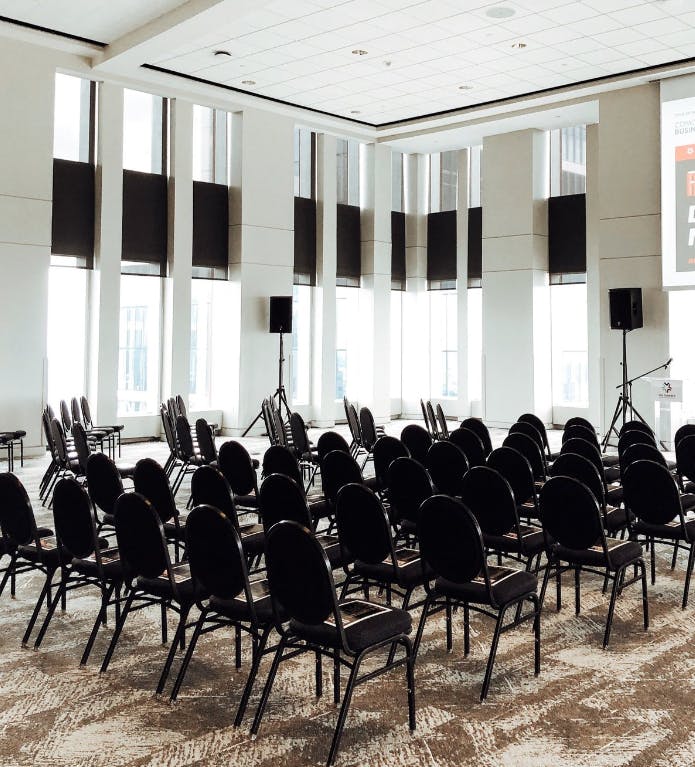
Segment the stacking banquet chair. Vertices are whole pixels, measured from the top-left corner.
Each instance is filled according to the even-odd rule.
[[[35,641],[35,650],[40,646],[59,602],[64,600],[68,591],[89,586],[99,588],[101,595],[100,608],[80,661],[81,665],[86,665],[101,625],[106,624],[108,607],[114,605],[116,622],[120,616],[121,590],[123,586],[123,574],[118,548],[102,548],[102,542],[98,535],[90,500],[85,490],[72,477],[59,480],[54,493],[53,513],[61,560],[61,579],[43,623]]]
[[[436,415],[440,437],[442,439],[449,439],[449,432],[448,427],[444,413],[440,403],[436,404]]]
[[[460,424],[459,428],[466,428],[474,432],[479,438],[483,444],[484,452],[486,458],[492,451],[492,446],[491,437],[488,429],[481,419],[470,417],[463,420]]]
[[[61,422],[54,417],[51,421],[51,434],[56,453],[56,460],[58,468],[56,476],[56,481],[61,478],[69,476],[74,476],[81,480],[84,480],[84,473],[79,461],[74,453],[69,448]]]
[[[134,489],[148,501],[155,510],[162,524],[166,540],[174,545],[176,563],[180,561],[182,547],[185,541],[185,527],[187,516],[180,513],[176,505],[172,489],[163,467],[152,458],[144,458],[137,462],[134,475]]]
[[[465,427],[459,427],[450,433],[449,440],[460,448],[466,456],[469,466],[473,466],[484,465],[486,457],[485,446],[479,436],[473,431]]]
[[[252,665],[236,714],[235,727],[241,724],[262,656],[276,648],[265,649],[273,623],[273,616],[267,579],[250,580],[244,551],[238,531],[229,517],[212,505],[198,505],[191,511],[186,531],[189,562],[192,576],[199,592],[209,594],[209,599],[197,601],[200,614],[171,693],[170,701],[176,700],[200,635],[231,626],[235,631],[236,669],[241,668],[241,631],[246,632],[252,639]],[[209,467],[201,467],[200,472]]]
[[[689,552],[682,604],[683,609],[687,606],[690,582],[695,554],[695,519],[686,520],[685,515],[676,481],[666,467],[658,463],[647,460],[638,460],[628,466],[624,474],[624,499],[626,507],[634,518],[630,527],[631,537],[637,540],[643,539],[650,550],[651,568],[651,582],[655,583],[656,568],[655,559],[655,542],[663,543]]]
[[[364,450],[361,430],[357,411],[354,405],[345,397],[343,399],[346,418],[349,428],[351,436],[351,442],[348,449],[355,458]]]
[[[654,433],[652,429],[645,423],[639,420],[634,419],[625,422],[620,429],[620,434],[626,431],[641,431],[644,433],[650,435],[654,440]]]
[[[499,472],[487,466],[473,467],[462,480],[461,499],[466,507],[473,513],[482,531],[484,544],[488,552],[517,560],[522,563],[527,571],[538,573],[541,557],[545,549],[543,534],[539,528],[521,524],[515,499],[511,486]]]
[[[680,439],[675,441],[676,447],[676,472],[679,484],[682,491],[695,492],[695,431],[691,434],[682,435]]]
[[[8,453],[8,462],[10,471],[14,471],[14,453],[15,445],[19,445],[20,455],[20,466],[24,467],[24,441],[27,431],[21,430],[13,430],[0,433],[0,449],[6,449]]]
[[[426,411],[428,422],[429,420],[431,435],[436,439],[444,439],[444,435],[440,432],[435,413],[431,400],[427,400],[425,404]]]
[[[689,511],[695,508],[695,486],[689,486],[687,494],[682,491],[683,486],[682,481],[678,476],[677,463],[675,467],[673,462],[667,461],[664,455],[654,444],[641,442],[634,442],[623,449],[620,462],[621,478],[628,466],[638,460],[651,460],[661,465],[669,470],[677,478],[679,489],[682,493],[680,497],[681,504],[684,510]],[[674,552],[674,568],[675,566],[675,556],[676,552]]]
[[[115,436],[118,449],[118,455],[121,456],[121,435],[124,429],[124,425],[122,424],[97,425],[93,424],[90,406],[88,400],[84,395],[80,399],[80,404],[83,418],[83,422],[86,428],[92,430],[112,430]]]
[[[537,576],[524,570],[488,566],[482,533],[474,516],[459,500],[437,494],[424,503],[418,529],[421,557],[432,569],[434,576],[426,585],[426,597],[415,642],[415,650],[418,654],[426,619],[431,615],[444,609],[446,613],[447,650],[452,650],[452,606],[462,606],[464,615],[464,655],[468,656],[470,649],[470,610],[495,619],[496,623],[480,697],[482,702],[487,696],[500,635],[523,622],[533,619],[535,672],[540,673],[540,624],[541,608],[537,593]],[[508,609],[523,605],[527,601],[531,603],[532,610],[505,625],[504,619]]]
[[[590,443],[598,451],[601,461],[607,473],[609,483],[619,476],[619,455],[610,454],[608,455],[602,454],[601,449],[595,429],[589,425],[587,426],[581,423],[569,423],[565,425],[562,436],[562,446],[567,440],[577,438],[582,439]]]
[[[122,479],[115,464],[106,454],[98,452],[90,455],[87,460],[86,469],[87,488],[95,511],[95,516],[97,523],[97,530],[100,534],[105,527],[115,533],[114,521],[115,505],[118,498],[124,491]]]
[[[356,460],[349,454],[339,450],[335,450],[327,454],[322,461],[322,485],[325,498],[330,508],[330,515],[334,517],[338,494],[342,487],[351,483],[364,484],[360,468]]]
[[[11,579],[12,593],[14,597],[14,580],[16,575],[26,572],[41,572],[45,576],[41,590],[22,640],[22,644],[26,647],[44,601],[49,605],[51,598],[51,585],[55,572],[59,569],[61,562],[57,541],[52,530],[45,528],[38,528],[27,492],[17,477],[11,473],[0,473],[0,526],[5,549],[10,555],[10,564],[6,567],[0,586],[0,595],[4,589],[8,579]]]
[[[193,473],[198,466],[207,464],[209,461],[198,452],[195,449],[193,442],[190,424],[185,416],[179,415],[176,419],[175,435],[178,447],[181,464],[179,471],[172,485],[172,491],[175,497],[180,488],[186,475]]]
[[[266,397],[262,402],[261,411],[267,436],[271,445],[279,444],[275,434],[275,426],[273,417],[268,403],[268,399]]]
[[[317,658],[317,694],[321,694],[321,659],[324,655],[332,659],[334,670],[334,703],[340,701],[340,666],[346,666],[350,672],[327,762],[329,766],[334,763],[354,689],[358,685],[398,666],[405,665],[408,691],[409,730],[415,730],[414,667],[414,652],[408,635],[413,627],[410,615],[404,610],[359,600],[338,600],[326,553],[309,529],[291,521],[281,521],[269,531],[267,554],[270,590],[276,626],[280,639],[252,726],[251,735],[257,735],[280,662],[304,652],[314,652]],[[361,664],[369,655],[389,649],[388,662],[360,675]],[[394,659],[394,653],[397,647],[404,648],[404,656]],[[283,621],[289,616],[289,626]]]
[[[363,447],[366,452],[366,456],[361,468],[364,469],[368,461],[373,458],[373,448],[378,438],[377,429],[372,412],[368,407],[362,407],[359,413],[360,429],[362,436],[362,443]]]
[[[527,423],[535,427],[542,437],[543,449],[545,454],[546,462],[550,463],[560,454],[551,452],[546,427],[542,420],[534,414],[530,413],[525,413],[518,417],[517,423]]]
[[[594,426],[588,419],[578,416],[573,416],[565,422],[565,428],[567,428],[577,424],[594,431]]]
[[[580,438],[574,437],[563,443],[561,451],[563,454],[569,452],[581,455],[585,457],[593,463],[601,475],[604,485],[607,502],[613,505],[618,505],[622,502],[623,491],[620,485],[620,469],[619,465],[607,467],[604,464],[598,447],[591,442]]]
[[[42,428],[51,457],[49,464],[40,482],[39,489],[39,498],[44,505],[50,496],[55,484],[62,474],[62,470],[52,432],[52,420],[48,408],[45,408],[42,414]],[[69,457],[75,461],[77,457],[73,450]]]
[[[77,424],[82,425],[86,437],[94,442],[106,440],[108,448],[108,452],[111,457],[115,457],[115,430],[111,427],[95,427],[84,423],[82,412],[79,401],[77,397],[72,397],[70,404],[70,409],[73,428]]]
[[[510,427],[508,434],[511,435],[517,433],[523,434],[531,438],[536,444],[540,451],[544,466],[547,471],[547,461],[545,451],[545,444],[541,433],[536,426],[525,421],[518,421]]]
[[[313,521],[304,495],[300,485],[286,475],[274,474],[266,478],[263,482],[260,489],[260,496],[263,525],[266,541],[270,530],[275,524],[284,519],[293,520],[302,525],[310,528]],[[352,561],[350,557],[344,558],[343,553],[340,548],[338,536],[327,533],[317,533],[316,538],[324,549],[333,569],[344,567]]]
[[[258,524],[240,524],[231,489],[226,479],[217,468],[210,466],[201,466],[194,473],[191,482],[191,488],[194,506],[209,505],[224,513],[232,523],[239,537],[250,564],[255,559],[257,563],[264,552],[265,538],[262,525]],[[188,525],[188,517],[185,524]]]
[[[259,506],[256,468],[258,464],[254,468],[254,461],[246,449],[241,443],[231,440],[222,444],[218,453],[218,467],[231,487],[234,497],[235,506],[240,513],[258,513]]]
[[[214,439],[213,430],[210,424],[203,418],[196,419],[195,430],[199,453],[208,464],[217,465],[218,457],[218,453]]]
[[[87,463],[92,451],[82,424],[78,422],[73,422],[72,432],[74,445],[80,470],[79,473],[86,476],[86,471]],[[128,478],[132,479],[135,469],[135,464],[116,461],[114,463],[119,474],[123,479]]]
[[[59,407],[60,419],[66,440],[72,437],[72,432],[73,422],[70,408],[66,400],[60,400]],[[99,445],[99,447],[103,452],[104,441],[109,439],[107,431],[94,430],[90,430],[87,436],[90,441],[95,445]]]
[[[183,648],[188,615],[195,602],[196,592],[188,564],[172,565],[160,517],[151,503],[138,492],[124,494],[117,499],[115,514],[116,533],[125,582],[129,589],[121,615],[101,666],[101,672],[106,672],[128,616],[132,611],[154,605],[159,605],[161,609],[162,644],[167,642],[167,611],[171,610],[179,614],[179,618],[175,634],[156,688],[157,694],[162,694],[178,645]]]
[[[301,414],[297,412],[293,412],[290,416],[290,427],[292,435],[293,447],[303,473],[308,478],[304,486],[308,488],[313,484],[319,464],[317,450],[308,439],[307,428]]]
[[[160,406],[160,417],[162,422],[162,426],[169,451],[169,455],[164,465],[167,476],[171,476],[175,468],[180,467],[182,462],[179,456],[178,447],[176,441],[175,428],[171,420],[167,407],[162,403]]]
[[[613,580],[613,584],[602,647],[607,648],[610,636],[616,599],[626,586],[641,581],[644,622],[645,631],[649,626],[646,571],[642,554],[642,547],[635,541],[609,538],[605,535],[599,506],[592,491],[576,479],[564,476],[554,476],[547,481],[540,492],[540,509],[548,559],[541,595],[542,604],[550,575],[555,573],[557,588],[557,608],[561,608],[561,574],[565,571],[575,571],[575,611],[578,616],[580,609],[580,579],[582,571],[605,575]],[[632,565],[635,569],[635,575],[626,581],[626,572]]]
[[[429,419],[426,406],[424,401],[421,397],[420,403],[423,420],[425,424],[425,428],[429,435],[434,439],[437,435],[432,433],[432,427]]]
[[[455,444],[447,440],[440,440],[433,443],[428,452],[426,460],[426,467],[437,493],[453,496],[460,496],[463,479],[469,468],[467,459],[463,451]]]
[[[398,529],[399,537],[404,537],[407,541],[416,534],[422,503],[433,494],[431,480],[424,466],[414,459],[404,457],[393,460],[387,471],[390,507],[389,512],[391,523]]]
[[[369,586],[374,585],[386,588],[387,601],[390,605],[394,589],[402,596],[402,609],[409,609],[411,596],[415,588],[423,585],[426,577],[417,549],[396,546],[387,514],[380,500],[372,491],[360,484],[347,484],[338,493],[336,516],[339,541],[344,562],[355,558],[352,568],[345,567],[346,578],[341,589],[341,600],[353,591],[364,591],[365,598],[369,600]]]
[[[517,450],[508,446],[503,446],[492,451],[487,459],[486,465],[500,473],[507,481],[512,489],[517,504],[518,514],[529,522],[539,518],[538,496],[532,469],[527,459]]]
[[[327,454],[335,450],[341,451],[354,457],[355,453],[350,448],[346,440],[338,433],[333,431],[329,431],[321,434],[318,439],[317,444],[317,453],[319,461],[321,463]]]
[[[427,452],[432,444],[433,440],[428,431],[417,424],[410,424],[403,429],[400,436],[401,441],[407,449],[412,459],[417,461],[424,466],[426,460]]]
[[[403,443],[397,438],[388,435],[379,438],[375,444],[373,453],[374,457],[375,484],[377,492],[379,492],[384,499],[387,495],[388,487],[387,481],[388,469],[393,460],[399,457],[410,457],[410,453]]]
[[[539,487],[545,481],[547,473],[547,467],[542,448],[536,440],[526,434],[519,432],[511,432],[511,429],[509,434],[503,441],[503,446],[511,447],[517,450],[525,456],[531,466],[534,475],[534,479]]]

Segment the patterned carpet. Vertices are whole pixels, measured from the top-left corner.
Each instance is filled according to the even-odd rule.
[[[338,755],[339,765],[457,767],[464,765],[582,767],[695,765],[695,651],[695,597],[686,611],[680,611],[685,559],[671,572],[668,551],[659,552],[656,587],[650,587],[651,627],[646,634],[642,628],[638,587],[632,586],[619,599],[609,650],[600,649],[607,604],[599,578],[584,577],[582,615],[574,616],[571,583],[566,579],[564,609],[556,614],[550,590],[543,618],[542,675],[532,676],[533,642],[529,623],[502,636],[488,701],[481,705],[478,700],[492,629],[490,619],[472,618],[472,655],[464,660],[461,618],[455,616],[454,652],[446,654],[443,614],[429,619],[416,669],[417,732],[408,732],[404,670],[400,669],[357,688]],[[167,651],[158,640],[158,609],[144,610],[130,616],[108,672],[101,676],[97,670],[113,626],[101,630],[88,668],[79,669],[78,661],[97,610],[96,593],[69,595],[67,612],[57,614],[39,652],[20,648],[20,640],[40,586],[40,577],[21,577],[16,601],[4,593],[0,601],[0,766],[7,767],[34,765],[77,767],[155,767],[214,766],[271,767],[324,764],[338,713],[332,702],[329,668],[325,665],[324,697],[317,700],[313,693],[313,657],[307,656],[282,664],[257,740],[250,740],[249,727],[271,659],[265,658],[243,727],[234,729],[233,720],[248,668],[249,647],[245,645],[242,673],[234,672],[233,636],[220,631],[201,639],[176,706],[152,695]],[[34,498],[45,460],[33,459],[17,472]],[[137,444],[124,447],[124,458],[164,457],[161,444]],[[50,515],[35,502],[39,523],[50,522]],[[263,450],[264,441],[248,440],[253,453]],[[388,429],[398,434],[402,423]]]

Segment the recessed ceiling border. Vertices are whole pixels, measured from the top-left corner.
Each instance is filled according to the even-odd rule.
[[[108,47],[107,43],[66,32],[45,27],[28,22],[23,21],[4,16],[0,16],[0,23],[5,23],[39,32],[56,36],[73,41],[84,43],[102,48]]]

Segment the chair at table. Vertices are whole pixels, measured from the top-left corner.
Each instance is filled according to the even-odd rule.
[[[334,763],[354,689],[358,685],[398,666],[405,665],[407,674],[409,723],[411,731],[415,729],[414,670],[414,652],[408,635],[412,626],[410,615],[406,611],[361,600],[338,600],[326,554],[309,529],[291,521],[281,521],[271,529],[268,538],[268,575],[277,631],[280,639],[252,726],[251,735],[257,735],[280,662],[303,652],[314,652],[317,657],[317,693],[320,694],[321,656],[328,656],[334,663],[334,702],[340,701],[340,665],[346,666],[350,672],[327,762],[329,766]],[[361,665],[366,658],[376,652],[390,650],[387,663],[360,675]],[[393,659],[397,647],[404,648],[404,657]],[[282,620],[286,615],[290,618],[288,628]]]
[[[459,606],[463,607],[464,629],[464,655],[468,656],[470,649],[470,610],[495,619],[495,628],[480,696],[481,701],[485,700],[489,688],[500,635],[528,620],[534,620],[534,669],[536,676],[540,671],[541,609],[537,591],[537,579],[534,573],[510,568],[488,566],[481,530],[474,516],[460,501],[446,496],[436,495],[424,502],[418,528],[421,556],[433,571],[434,579],[426,584],[426,597],[415,642],[415,652],[419,652],[424,626],[429,616],[444,609],[446,613],[447,650],[452,648],[452,607]],[[510,608],[523,607],[524,602],[530,602],[532,610],[505,625],[504,618]]]
[[[454,443],[447,440],[440,440],[433,443],[428,452],[426,460],[426,467],[432,481],[438,493],[453,496],[460,496],[464,476],[469,469],[467,458],[463,451]]]

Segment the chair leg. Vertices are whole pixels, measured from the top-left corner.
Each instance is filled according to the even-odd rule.
[[[610,601],[604,636],[603,645],[604,650],[607,646],[609,641],[615,605],[619,591],[622,571],[617,571],[614,576],[614,581]]]
[[[327,767],[329,767],[334,763],[336,754],[338,749],[352,696],[354,689],[358,671],[360,666],[362,656],[360,655],[355,659],[346,688],[336,727],[327,762]]]
[[[486,699],[489,687],[500,635],[506,608],[502,608],[498,615],[487,665],[480,697],[481,703]]]
[[[537,594],[531,594],[529,598],[534,608],[535,616],[533,624],[534,638],[534,674],[539,676],[541,665],[541,606]]]
[[[581,605],[580,586],[580,581],[581,567],[576,564],[574,569],[575,591],[575,614],[578,615],[580,614]]]
[[[319,698],[322,696],[323,690],[322,661],[322,657],[321,653],[317,651],[315,654],[315,683],[316,697]]]
[[[687,606],[689,593],[690,581],[692,573],[695,554],[695,542],[691,543],[686,573],[684,591],[682,606],[683,610]]]
[[[255,715],[251,730],[251,736],[257,735],[261,720],[266,707],[267,703],[274,681],[278,667],[282,659],[286,643],[285,637],[282,637],[276,650],[268,677],[264,686],[260,702]]]
[[[655,545],[654,538],[650,538],[648,542],[650,550],[651,570],[651,581],[652,585],[655,585],[656,576],[655,565]]]
[[[430,605],[430,597],[428,595],[423,606],[415,641],[414,646],[414,653],[416,657],[418,654],[423,632],[425,623],[428,616]]]
[[[80,663],[81,666],[85,666],[88,660],[101,624],[107,609],[108,604],[114,591],[116,584],[112,582],[106,590],[102,592],[101,608],[96,618],[86,646],[85,647]]]
[[[674,547],[671,564],[671,570],[674,570],[676,565],[679,546],[678,545],[678,541],[674,541]]]
[[[135,589],[132,589],[128,595],[122,612],[119,620],[117,621],[113,636],[101,665],[100,672],[105,672],[107,669],[126,620],[132,604],[135,594]]]
[[[446,638],[447,652],[451,652],[453,648],[452,625],[452,610],[450,598],[446,598]]]
[[[11,560],[5,571],[1,582],[0,583],[0,595],[2,595],[8,579],[12,577],[11,588],[11,596],[14,597],[15,590],[14,589],[14,569],[16,564],[16,560],[17,554],[13,553],[11,556]]]
[[[645,631],[649,628],[648,598],[647,582],[646,573],[646,568],[643,560],[639,560],[638,566],[641,572],[642,588],[642,599],[644,623]]]
[[[22,640],[22,645],[26,646],[28,642],[39,614],[43,601],[49,593],[50,583],[55,571],[53,570],[47,572],[45,581],[41,592],[38,598],[33,612]]]
[[[156,690],[156,694],[159,695],[162,693],[168,677],[178,646],[182,639],[186,624],[187,617],[190,610],[190,605],[187,606],[181,605],[178,625],[167,656]]]
[[[412,643],[408,638],[404,638],[403,643],[406,653],[406,675],[408,694],[409,722],[409,727],[411,732],[415,731],[416,727],[415,692],[414,670],[415,660]]]
[[[237,671],[241,669],[242,663],[242,635],[240,626],[236,624],[235,629],[235,666]]]
[[[183,660],[170,695],[170,703],[176,700],[181,687],[197,642],[201,632],[204,626],[208,611],[205,608],[201,613],[197,622],[187,650]]]
[[[239,706],[235,718],[234,726],[239,727],[242,722],[259,668],[260,664],[267,642],[271,629],[270,625],[264,629],[257,647],[254,653],[251,668],[243,692]]]
[[[464,657],[467,657],[470,653],[470,611],[468,603],[464,603]]]
[[[161,620],[161,630],[162,644],[167,644],[168,635],[167,616],[166,605],[163,600],[160,604]]]
[[[335,648],[333,659],[333,701],[336,706],[340,701],[340,651]]]
[[[540,596],[540,604],[542,609],[544,602],[546,591],[550,576],[552,563],[548,560],[545,571],[542,584]]]
[[[59,602],[64,596],[66,580],[63,578],[60,583],[53,599],[52,600],[38,634],[35,640],[34,649],[38,649],[42,642],[51,620]]]

